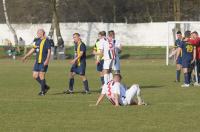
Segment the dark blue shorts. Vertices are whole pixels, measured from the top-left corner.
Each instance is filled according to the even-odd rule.
[[[104,60],[100,60],[100,61],[97,65],[96,70],[100,72],[102,72],[103,68]]]
[[[182,57],[178,57],[176,64],[178,64],[182,65]]]
[[[193,60],[190,59],[183,59],[182,62],[182,68],[191,68],[192,64],[191,66],[191,61]]]
[[[72,65],[70,72],[73,72],[79,75],[85,75],[86,63],[81,63],[80,66],[74,65]]]
[[[44,66],[44,64],[42,63],[35,63],[34,66],[33,71],[40,72],[47,72],[48,68],[48,65]]]

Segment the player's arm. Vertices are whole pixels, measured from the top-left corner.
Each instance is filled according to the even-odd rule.
[[[115,103],[115,106],[119,106],[119,95],[118,94],[114,94],[115,101],[114,99]]]
[[[31,49],[22,59],[23,62],[30,56],[35,52],[35,48],[31,48]]]
[[[51,54],[51,49],[48,49],[48,52],[47,57],[44,63],[44,65],[48,65],[49,63],[50,58]]]
[[[44,65],[48,65],[49,63],[49,62],[51,55],[51,44],[50,40],[45,41],[47,42],[47,47],[48,51],[46,61],[45,59]]]
[[[196,60],[196,46],[194,46],[193,54],[193,58],[192,63]]]
[[[179,56],[181,53],[181,49],[182,48],[178,47],[176,57],[176,61],[177,61]]]
[[[72,60],[71,63],[72,64],[74,64],[78,59],[82,57],[83,53],[83,50],[82,52],[81,50],[79,55],[77,55],[77,57]]]
[[[96,105],[97,107],[100,103],[100,101],[101,103],[103,99],[105,95],[106,94],[101,94],[98,99],[96,103]]]

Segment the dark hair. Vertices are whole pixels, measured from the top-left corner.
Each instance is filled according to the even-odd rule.
[[[184,37],[185,37],[189,38],[191,35],[191,31],[187,30],[186,32],[185,30]]]
[[[107,32],[109,33],[107,34],[111,35],[115,35],[115,34],[114,30],[111,30]]]
[[[75,35],[79,37],[80,37],[80,34],[78,33],[74,33],[73,36]]]
[[[100,33],[99,31],[99,35],[104,36],[106,36],[106,32],[105,31],[101,31]]]
[[[197,31],[193,31],[192,34],[194,34],[198,35],[198,32]]]
[[[114,74],[114,78],[116,76],[120,78],[121,81],[122,77],[121,74]]]
[[[177,34],[182,34],[181,31],[177,31],[176,35]]]

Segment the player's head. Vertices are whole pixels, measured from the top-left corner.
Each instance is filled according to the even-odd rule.
[[[191,31],[187,30],[186,32],[185,30],[184,37],[186,38],[190,38],[191,36]]]
[[[178,39],[182,39],[182,35],[181,31],[177,31],[176,35]]]
[[[113,79],[115,82],[121,82],[122,78],[121,74],[114,74]]]
[[[100,38],[106,37],[106,32],[105,31],[101,31],[98,33],[99,37],[102,37]]]
[[[39,38],[43,38],[45,36],[45,32],[44,29],[38,29],[37,34],[38,39]]]
[[[114,39],[115,38],[115,34],[114,30],[110,30],[109,32],[108,30],[108,35],[109,37]]]
[[[75,43],[78,43],[80,40],[80,34],[78,33],[74,33],[73,35],[73,39]]]
[[[192,33],[192,37],[195,39],[199,37],[198,34],[198,32],[197,31],[193,31]]]

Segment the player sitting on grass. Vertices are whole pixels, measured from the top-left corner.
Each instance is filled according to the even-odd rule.
[[[182,87],[188,87],[190,86],[191,76],[191,67],[192,69],[191,64],[195,61],[196,55],[196,50],[195,46],[190,43],[189,42],[191,36],[191,32],[190,31],[186,31],[184,34],[184,37],[182,41],[180,42],[180,46],[178,48],[176,59],[177,62],[178,60],[178,58],[181,53],[182,50],[182,65],[184,76],[184,85],[183,83]]]
[[[41,92],[39,94],[40,96],[44,96],[47,92],[49,90],[49,86],[46,84],[45,75],[47,71],[50,58],[51,52],[51,45],[49,39],[48,40],[45,36],[45,31],[43,29],[39,29],[37,32],[37,34],[38,38],[34,40],[34,44],[33,47],[22,59],[23,62],[30,56],[35,52],[36,54],[36,58],[33,70],[33,78],[36,79],[41,86]]]
[[[105,95],[106,95],[109,100],[113,105],[117,106],[122,105],[120,106],[133,105],[145,105],[141,97],[141,91],[139,87],[140,86],[136,84],[132,85],[129,89],[127,89],[121,84],[121,80],[122,78],[120,74],[114,74],[113,80],[112,80],[103,86],[101,94],[98,99],[96,103],[96,107],[102,101]],[[134,98],[136,95],[137,101],[134,100]]]

